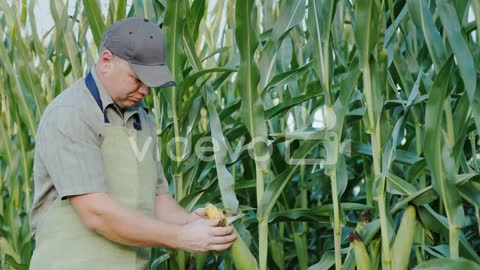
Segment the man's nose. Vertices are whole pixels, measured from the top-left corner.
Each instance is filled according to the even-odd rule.
[[[146,85],[144,84],[143,83],[141,87],[140,85],[139,92],[141,93],[145,96],[149,95],[150,89],[151,88]]]

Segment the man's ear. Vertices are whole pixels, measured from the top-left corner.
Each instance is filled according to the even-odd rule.
[[[104,68],[108,69],[112,67],[114,56],[110,50],[106,49],[102,51],[99,58],[99,61],[103,67]]]

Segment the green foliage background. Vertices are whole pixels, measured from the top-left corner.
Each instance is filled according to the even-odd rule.
[[[169,66],[178,86],[154,92],[145,100],[157,122],[164,168],[176,200],[189,210],[213,201],[232,215],[242,213],[234,224],[263,269],[355,269],[355,260],[347,236],[355,227],[362,237],[372,269],[396,269],[395,263],[404,259],[411,269],[433,269],[439,265],[447,269],[478,269],[480,261],[479,219],[480,195],[479,168],[480,93],[478,84],[480,23],[480,0],[237,0],[134,0],[131,6],[124,0],[111,1],[105,15],[96,0],[76,1],[73,13],[68,12],[68,2],[50,0],[51,15],[56,25],[44,36],[38,35],[34,5],[47,5],[47,1],[24,0],[0,1],[0,130],[0,269],[27,269],[34,245],[29,232],[28,217],[32,201],[32,167],[37,124],[47,104],[71,83],[82,77],[95,61],[102,33],[111,23],[127,16],[143,16],[160,25],[167,34]],[[196,255],[155,248],[151,269],[184,269],[189,266],[201,269],[231,269],[233,265],[228,253]],[[416,206],[415,230],[404,233],[397,229],[407,204]],[[211,137],[218,143],[207,161],[194,152],[195,145],[212,146]],[[410,257],[399,257],[400,252],[393,242],[413,234],[413,243],[402,247]],[[367,208],[373,217],[360,226],[359,217]],[[93,42],[86,38],[91,31]]]

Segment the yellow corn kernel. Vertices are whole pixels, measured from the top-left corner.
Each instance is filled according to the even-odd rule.
[[[205,207],[206,211],[206,214],[209,219],[212,219],[221,218],[221,220],[218,226],[223,227],[226,225],[226,219],[224,214],[216,207],[212,204],[207,204]]]

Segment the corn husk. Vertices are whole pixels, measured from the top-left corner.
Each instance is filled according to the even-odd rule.
[[[416,209],[413,205],[409,205],[405,211],[392,248],[392,270],[400,270],[407,269],[408,267],[413,241],[415,231],[416,221]]]
[[[364,245],[360,236],[357,231],[353,230],[350,234],[349,237],[350,241],[353,246],[355,256],[355,260],[357,267],[358,270],[369,270],[371,269],[370,260],[368,253]]]
[[[236,269],[241,270],[254,270],[259,269],[257,261],[237,231],[235,230],[237,237],[232,245],[229,250],[230,257],[231,257],[235,265]],[[227,225],[227,220],[223,212],[218,209],[218,208],[211,204],[208,204],[205,206],[207,218],[211,219],[222,218],[218,226],[223,226]]]

